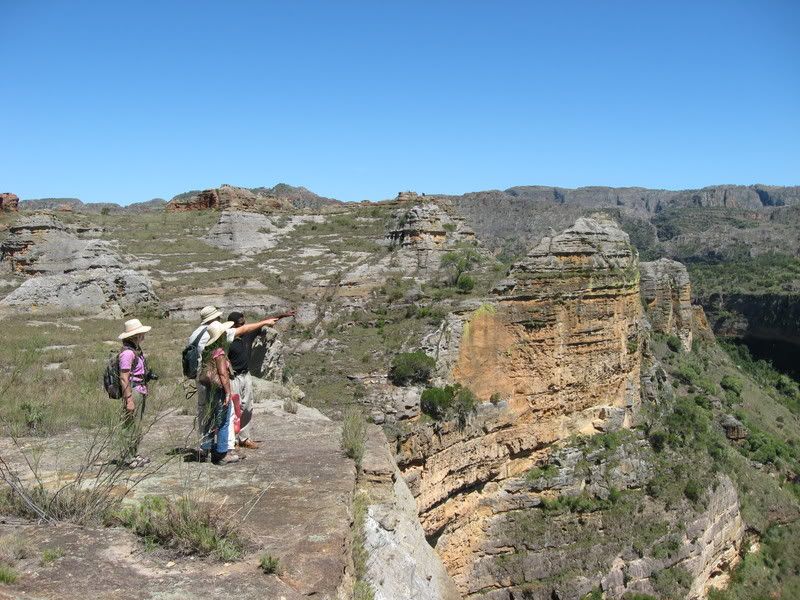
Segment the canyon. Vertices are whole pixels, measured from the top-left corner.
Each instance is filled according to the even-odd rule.
[[[795,288],[761,293],[738,274],[720,294],[711,275],[743,260],[770,260],[780,240],[796,258],[794,219],[800,204],[798,188],[723,186],[684,192],[639,189],[523,187],[455,196],[403,193],[386,202],[343,203],[291,186],[244,188],[226,185],[143,207],[133,228],[123,208],[100,211],[26,204],[2,217],[0,319],[31,329],[41,322],[50,341],[33,365],[71,390],[83,389],[73,357],[92,358],[102,340],[66,342],[70,328],[103,328],[102,320],[144,314],[164,333],[153,339],[168,381],[179,381],[174,356],[202,305],[244,310],[249,317],[295,308],[298,314],[259,341],[253,371],[259,391],[259,414],[277,430],[268,456],[282,482],[272,498],[274,537],[257,536],[262,547],[280,553],[295,529],[314,521],[299,499],[316,491],[311,463],[324,464],[326,493],[317,497],[326,521],[325,533],[308,533],[285,573],[268,580],[276,593],[344,598],[366,587],[374,598],[575,599],[643,594],[658,598],[703,598],[730,585],[731,577],[770,527],[793,527],[800,515],[793,493],[796,459],[791,449],[767,461],[764,439],[799,440],[800,422],[791,402],[792,379],[776,392],[720,347],[716,338],[762,337],[797,345]],[[342,458],[336,448],[342,415],[354,405],[371,423],[365,426],[363,455],[358,461]],[[425,393],[448,389],[468,390],[475,402],[457,414],[430,414]],[[432,362],[423,380],[399,383],[390,376],[396,356],[418,352]],[[165,471],[146,489],[178,493],[178,471]],[[170,428],[189,429],[187,415],[172,415],[155,430],[162,439]],[[314,552],[331,552],[325,581],[314,577]],[[304,426],[320,435],[322,455],[303,447]],[[148,578],[141,598],[164,592],[162,584]],[[208,472],[209,489],[225,489],[224,477]],[[299,418],[282,409],[282,402],[300,402]],[[716,243],[735,230],[738,249]],[[70,445],[77,429],[52,434]],[[20,589],[36,593],[32,579],[23,578]],[[281,510],[294,515],[281,525]],[[242,598],[258,593],[245,586]]]

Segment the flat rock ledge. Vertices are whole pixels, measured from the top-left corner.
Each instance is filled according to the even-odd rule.
[[[256,405],[255,438],[264,440],[261,449],[247,452],[244,462],[222,466],[175,459],[134,488],[133,500],[149,495],[190,496],[213,503],[238,516],[249,546],[245,557],[232,563],[189,557],[176,557],[162,551],[146,552],[140,540],[125,528],[85,528],[67,524],[41,525],[0,518],[0,535],[17,534],[29,539],[40,555],[43,548],[62,547],[65,555],[48,568],[32,561],[15,584],[0,588],[0,598],[58,599],[79,597],[160,600],[186,598],[220,598],[294,600],[310,596],[321,599],[342,598],[345,574],[348,570],[355,471],[353,461],[344,457],[340,449],[341,427],[314,409],[300,405],[297,414],[286,413],[278,400],[261,399]],[[193,416],[171,415],[158,421],[145,438],[143,451],[155,460],[170,450],[193,442]],[[41,476],[46,481],[70,476],[70,457],[80,456],[88,434],[77,432],[48,439],[41,463]],[[264,552],[280,559],[280,575],[265,575],[259,568],[259,558]],[[0,453],[23,473],[22,458],[9,440],[1,440]],[[41,445],[42,439],[21,439],[23,449]]]

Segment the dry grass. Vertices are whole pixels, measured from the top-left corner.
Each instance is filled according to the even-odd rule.
[[[28,435],[46,435],[62,432],[74,427],[112,426],[119,420],[121,401],[109,400],[102,386],[102,373],[109,355],[118,351],[120,346],[116,336],[123,326],[120,321],[74,317],[24,316],[6,317],[4,338],[0,351],[0,426],[5,434]],[[143,345],[148,358],[148,364],[160,375],[160,381],[152,383],[147,411],[152,414],[163,408],[191,407],[193,400],[187,401],[181,384],[180,353],[193,325],[143,315],[141,320],[153,326]]]
[[[245,544],[233,520],[223,518],[219,507],[210,506],[188,497],[174,498],[167,498],[160,496],[148,496],[138,506],[125,509],[119,515],[120,522],[145,540],[145,544],[155,544],[182,555],[212,556],[222,561],[230,561],[240,558],[244,550]]]

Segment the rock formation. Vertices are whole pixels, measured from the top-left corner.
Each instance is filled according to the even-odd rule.
[[[438,540],[436,547],[461,591],[465,593],[473,559],[494,518],[492,506],[512,493],[507,487],[555,442],[576,433],[588,434],[621,428],[630,424],[639,402],[640,355],[638,341],[641,311],[637,257],[625,233],[607,220],[579,219],[571,229],[543,241],[510,270],[509,277],[496,289],[496,300],[460,320],[461,332],[448,331],[459,321],[445,323],[431,352],[451,368],[448,378],[471,388],[482,402],[477,415],[463,427],[454,422],[441,423],[435,432],[423,426],[399,438],[398,463],[419,507],[421,521],[428,536]],[[496,406],[486,401],[499,398]]]
[[[460,596],[453,581],[447,573],[439,557],[425,539],[425,533],[418,521],[415,500],[399,471],[389,451],[386,437],[380,428],[372,426],[368,430],[364,459],[362,465],[361,492],[369,500],[364,525],[364,547],[369,557],[366,567],[366,578],[375,592],[375,600],[397,600],[401,598],[411,600],[458,600]]]
[[[270,219],[264,214],[239,211],[225,210],[221,214],[218,222],[211,229],[205,238],[206,242],[214,246],[238,253],[258,252],[275,246],[274,236],[269,236],[269,232],[275,229]]]
[[[319,210],[331,205],[337,205],[341,202],[319,196],[302,187],[297,188],[283,184],[279,184],[273,188],[244,188],[225,184],[218,188],[189,192],[174,197],[167,205],[167,210],[173,211],[204,210],[214,209],[221,210],[240,210],[244,211],[265,210],[279,210],[310,209]]]
[[[233,291],[222,288],[205,288],[202,294],[184,297],[167,304],[165,308],[166,316],[174,319],[192,321],[197,320],[200,311],[204,306],[213,305],[218,307],[226,314],[234,309],[248,315],[267,315],[287,311],[290,307],[286,300],[269,294],[266,288],[261,287],[254,290],[252,294],[245,290]]]
[[[218,222],[213,226],[204,239],[208,244],[239,254],[255,254],[275,247],[282,236],[290,232],[299,225],[305,222],[324,222],[324,217],[317,215],[297,215],[285,218],[281,221],[260,213],[225,209],[220,215]]]
[[[0,247],[2,264],[15,273],[32,276],[0,301],[0,306],[11,307],[15,310],[73,310],[80,313],[119,317],[143,306],[156,304],[158,300],[147,277],[126,267],[125,263],[106,242],[86,236],[97,235],[97,230],[75,226],[69,227],[51,216],[38,214],[20,220],[9,228],[10,233]]]
[[[15,194],[9,193],[0,193],[0,212],[16,212],[18,209],[19,198]]]
[[[684,350],[690,350],[692,345],[692,314],[690,281],[685,267],[680,263],[667,259],[661,259],[657,261],[640,263],[641,278],[640,283],[642,298],[646,306],[649,321],[655,331],[676,336],[681,340]]]
[[[419,281],[429,281],[435,277],[441,266],[441,260],[445,253],[465,247],[473,247],[486,259],[489,255],[477,245],[474,232],[465,224],[464,220],[443,203],[426,203],[396,210],[386,235],[386,241],[389,245],[390,253],[375,260],[368,260],[344,275],[340,283],[344,295],[361,296],[383,283],[389,274]]]

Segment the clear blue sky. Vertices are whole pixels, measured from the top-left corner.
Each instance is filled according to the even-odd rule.
[[[607,185],[688,188],[720,183],[800,184],[800,1],[519,1],[361,1],[113,2],[0,0],[0,189],[27,198],[55,196],[128,203],[226,183],[251,187],[286,182],[329,196],[351,200],[388,198],[403,190],[450,193],[533,184],[568,186]]]

